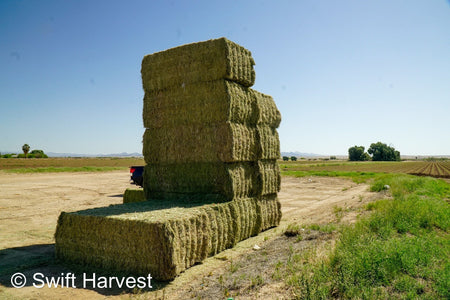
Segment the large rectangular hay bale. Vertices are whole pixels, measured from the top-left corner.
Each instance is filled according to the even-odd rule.
[[[266,195],[279,192],[281,187],[281,176],[279,166],[276,160],[264,160],[257,162],[258,166],[258,170],[260,182],[261,191],[260,192],[261,195]]]
[[[55,250],[57,259],[67,262],[94,267],[102,270],[115,271],[139,275],[151,274],[153,278],[160,280],[170,280],[184,270],[206,258],[234,245],[238,242],[271,227],[277,226],[281,217],[278,200],[272,196],[261,198],[249,198],[217,204],[213,204],[204,199],[200,202],[192,201],[151,201],[110,206],[68,213],[63,212],[59,217],[55,237]]]
[[[175,86],[181,86],[184,84],[203,81],[211,81],[219,79],[227,79],[239,83],[244,86],[253,86],[255,79],[255,72],[252,66],[255,64],[250,51],[224,38],[218,39],[184,45],[148,55],[143,58],[141,72],[144,90],[148,91],[155,90],[160,90]]]
[[[264,94],[252,89],[250,89],[256,102],[256,107],[258,111],[258,118],[257,123],[261,125],[266,125],[270,127],[277,128],[279,127],[281,120],[281,114],[276,105],[272,97],[268,95]]]
[[[238,84],[227,80],[218,80],[210,82],[198,82],[163,90],[149,91],[145,92],[143,104],[143,120],[145,128],[176,127],[181,125],[196,124],[207,125],[227,122],[256,124],[258,120],[258,114],[259,110],[256,106],[256,98],[253,91]]]
[[[280,146],[280,142],[278,133],[275,128],[264,125],[258,125],[257,128],[259,147],[260,151],[259,155],[259,159],[268,160],[273,159],[277,159],[281,158]]]
[[[278,159],[280,156],[280,148],[278,134],[276,129],[263,125],[253,126],[249,126],[228,122],[218,124],[214,124],[207,126],[196,124],[166,128],[149,128],[145,130],[143,141],[143,154],[147,164],[187,163],[188,162],[226,162],[255,161],[259,159]]]
[[[270,160],[266,161],[229,163],[194,163],[172,164],[147,164],[144,170],[144,190],[146,199],[171,199],[176,198],[176,194],[204,194],[209,197],[211,194],[223,196],[223,199],[228,200],[235,198],[259,196],[278,192],[280,187],[280,176],[278,166],[276,160]]]

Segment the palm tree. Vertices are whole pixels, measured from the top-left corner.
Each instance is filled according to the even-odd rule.
[[[27,158],[27,155],[30,149],[30,146],[28,144],[24,144],[22,147],[22,149],[25,155],[25,158]]]

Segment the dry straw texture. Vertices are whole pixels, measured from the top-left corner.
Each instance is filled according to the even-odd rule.
[[[210,82],[199,82],[185,85],[181,87],[175,87],[170,89],[145,92],[143,112],[144,128],[150,128],[171,127],[192,124],[200,124],[204,125],[228,122],[253,125],[259,124],[277,128],[281,121],[281,115],[272,97],[242,86],[236,83],[225,80],[218,80]]]
[[[199,124],[204,125],[222,123],[228,121],[236,123],[243,123],[256,124],[258,120],[258,110],[256,106],[256,98],[253,91],[238,84],[227,80],[217,80],[210,82],[201,82],[186,84],[182,87],[175,87],[170,89],[145,92],[144,99],[143,114],[144,128],[150,128],[171,127],[192,124]]]
[[[147,164],[187,163],[192,162],[224,162],[255,161],[259,159],[278,159],[280,156],[280,146],[277,130],[266,125],[250,126],[227,122],[226,123],[204,126],[195,124],[176,127],[147,129],[144,134],[143,141],[143,154]]]
[[[244,86],[253,86],[255,79],[255,72],[252,66],[255,64],[250,51],[224,38],[189,44],[170,49],[145,56],[142,62],[141,72],[144,91],[160,90],[189,83],[204,81],[211,81],[219,79],[226,79],[237,82]]]
[[[270,194],[279,192],[280,186],[280,177],[278,165],[275,160],[269,160],[267,161],[228,163],[193,163],[156,165],[150,164],[145,167],[144,174],[144,189],[146,199],[172,199],[174,194],[204,194],[208,195],[212,194],[221,196],[226,200],[231,200],[235,198],[250,197]]]
[[[259,92],[255,90],[250,89],[254,97],[257,104],[256,107],[258,111],[258,118],[257,123],[262,125],[266,125],[273,128],[278,128],[280,124],[281,120],[281,114],[277,108],[275,103],[272,97]]]
[[[62,213],[59,218],[55,238],[56,258],[82,265],[86,265],[107,270],[146,275],[150,273],[154,279],[169,280],[187,268],[227,248],[233,247],[237,242],[257,234],[261,231],[278,225],[281,217],[280,205],[275,194],[261,199],[253,198],[239,199],[229,202],[217,204],[204,204],[205,198],[200,202],[190,199],[190,201],[150,201],[111,206],[70,213]]]
[[[141,202],[146,200],[144,194],[144,190],[142,189],[126,189],[123,196],[123,203],[130,203],[137,202]]]

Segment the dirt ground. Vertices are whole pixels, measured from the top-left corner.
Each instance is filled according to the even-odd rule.
[[[154,283],[152,288],[145,291],[126,291],[119,289],[43,288],[39,289],[29,284],[20,289],[13,288],[10,282],[11,274],[22,271],[28,279],[37,272],[50,276],[58,276],[72,271],[68,267],[58,264],[54,259],[54,234],[58,216],[63,211],[73,211],[121,203],[124,190],[130,187],[128,171],[89,173],[13,174],[0,171],[0,299],[73,299],[78,298],[101,299],[110,298],[127,299],[131,298],[144,299],[185,299],[189,298],[216,299],[231,297],[235,299],[246,299],[271,298],[287,299],[293,297],[283,280],[274,276],[275,264],[284,261],[292,251],[301,251],[311,246],[315,240],[315,246],[325,245],[321,241],[333,240],[333,235],[312,231],[306,233],[303,241],[299,242],[282,234],[291,222],[303,225],[336,222],[353,222],[359,214],[363,212],[362,206],[382,195],[369,192],[367,184],[357,184],[348,179],[320,177],[302,178],[283,177],[281,190],[279,194],[283,215],[280,226],[266,231],[257,236],[238,243],[235,247],[222,252],[189,269],[169,283]]]

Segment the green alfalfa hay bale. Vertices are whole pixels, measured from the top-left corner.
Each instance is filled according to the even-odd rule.
[[[202,261],[208,257],[211,247],[211,237],[213,234],[214,227],[213,225],[213,221],[210,219],[205,206],[201,213],[200,218],[196,219],[199,232],[201,235],[202,242],[200,244],[198,248],[196,260],[195,262],[199,262]]]
[[[149,164],[144,170],[144,185],[145,199],[164,199],[169,200],[186,198],[213,199],[217,202],[221,202],[238,198],[257,196],[279,192],[281,179],[278,165],[275,160],[268,160],[266,161],[233,163],[229,164],[223,163],[201,163],[179,164],[157,165]]]
[[[272,194],[270,195],[266,195],[261,197],[257,202],[257,214],[259,217],[258,222],[260,222],[259,226],[261,231],[267,230],[272,227],[278,226],[282,216],[281,209],[281,204],[278,199],[276,194]]]
[[[210,235],[208,239],[208,248],[206,249],[209,249],[208,255],[214,255],[218,253],[219,226],[221,226],[221,224],[217,219],[217,215],[214,210],[209,206],[205,208],[205,210],[210,230]]]
[[[199,163],[159,165],[149,164],[144,170],[144,189],[146,199],[164,199],[167,194],[172,199],[174,194],[190,194],[200,196],[205,193],[205,199],[210,199],[211,194],[215,195],[216,199],[230,200],[236,197],[244,197],[256,195],[259,189],[258,168],[254,162],[230,163]]]
[[[137,202],[146,201],[143,189],[131,189],[129,188],[125,190],[123,197],[123,203],[130,203]]]
[[[150,128],[173,127],[194,124],[206,125],[228,122],[257,125],[258,121],[260,109],[256,108],[256,98],[253,91],[238,84],[227,80],[217,80],[210,82],[198,82],[174,87],[170,89],[150,91],[146,91],[144,95],[143,116],[144,128]]]
[[[241,240],[246,238],[250,236],[249,232],[250,224],[250,220],[252,212],[249,209],[249,202],[254,202],[246,198],[243,199],[237,199],[233,200],[234,204],[232,207],[233,208],[232,213],[233,220],[235,224],[236,228],[235,236],[237,240]]]
[[[219,220],[223,221],[224,226],[223,231],[223,239],[221,245],[220,251],[233,247],[235,245],[234,241],[235,231],[232,220],[230,210],[230,205],[234,205],[230,203],[229,205],[225,205],[219,206],[219,212],[220,216]]]
[[[178,220],[174,220],[170,223],[174,232],[174,237],[173,241],[174,247],[180,251],[175,251],[176,257],[174,258],[175,264],[181,265],[180,269],[185,268],[190,264],[186,261],[191,252],[190,243],[191,236],[190,235],[191,231],[190,224],[189,220],[180,219]]]
[[[227,79],[239,83],[244,86],[253,86],[255,79],[255,72],[252,66],[255,64],[250,51],[224,38],[210,40],[181,46],[144,56],[142,63],[141,72],[144,90],[148,91],[155,90],[160,90],[189,83],[205,81],[211,81],[219,79]]]
[[[190,265],[196,264],[195,263],[200,249],[200,245],[203,241],[199,224],[197,224],[197,218],[195,219],[191,219],[190,222],[190,231],[189,231],[191,235],[190,244],[191,252],[192,254],[187,261]]]
[[[76,224],[86,224],[84,230],[88,232],[87,236],[82,234],[63,232],[66,227],[60,221],[55,238],[57,242],[57,253],[62,253],[62,259],[66,250],[75,249],[77,254],[89,249],[99,254],[93,261],[88,257],[81,258],[81,263],[93,264],[108,269],[114,268],[135,273],[142,273],[142,268],[133,261],[137,260],[145,265],[149,259],[152,272],[155,278],[166,279],[182,271],[186,268],[204,259],[209,251],[208,247],[201,244],[209,241],[203,235],[210,235],[201,231],[209,228],[203,223],[207,219],[202,217],[203,211],[194,207],[188,207],[186,212],[176,207],[169,209],[145,211],[153,207],[144,206],[145,210],[139,211],[138,205],[115,213],[113,208],[105,208],[92,213],[68,214],[69,218],[74,216],[80,219],[75,221]],[[139,251],[140,255],[144,254],[145,261],[140,258],[133,259],[137,254],[132,252],[137,248],[141,249],[156,243],[161,247],[157,249],[152,247],[151,251],[157,258],[151,258],[143,251]],[[135,230],[142,222],[148,226],[144,231]],[[152,235],[152,241],[140,237],[148,234]],[[138,245],[135,242],[143,239],[145,243]],[[69,259],[79,260],[79,258],[69,255]],[[108,230],[109,225],[114,225],[112,230]],[[132,265],[123,265],[124,261],[128,262]],[[94,236],[89,236],[90,232],[94,232]],[[159,260],[163,261],[164,265],[159,264]],[[70,247],[63,248],[69,243]],[[96,223],[92,219],[101,221]]]
[[[232,217],[233,227],[235,228],[234,233],[236,240],[240,240],[242,235],[243,235],[243,225],[244,227],[242,217],[241,219],[243,208],[242,210],[242,205],[241,201],[236,201],[236,199],[233,199],[232,203],[230,206],[230,213]]]
[[[262,160],[257,162],[258,170],[260,177],[260,193],[257,195],[266,195],[280,192],[281,184],[281,176],[279,166],[276,160]]]
[[[102,217],[73,215],[69,214],[61,215],[55,238],[56,242],[56,257],[62,260],[83,265],[90,265],[95,266],[101,269],[142,274],[146,273],[150,270],[153,270],[156,276],[162,279],[167,279],[173,277],[176,272],[176,266],[171,264],[170,253],[171,248],[167,243],[163,242],[164,238],[158,236],[166,231],[162,229],[158,230],[157,228],[145,228],[141,231],[143,224]],[[127,239],[124,245],[124,238],[132,234],[125,231],[133,231],[138,232],[145,232],[145,235],[139,236],[134,235],[133,238]],[[152,259],[143,259],[150,253],[159,257],[163,250],[165,255],[161,257],[159,261]],[[156,241],[160,241],[158,246],[151,244]],[[146,245],[145,250],[141,250],[143,245]],[[76,232],[84,232],[78,236]],[[76,226],[84,223],[85,226]],[[74,225],[70,227],[70,222]],[[121,250],[126,248],[126,252]],[[159,224],[153,224],[157,227]]]
[[[265,125],[251,126],[234,123],[226,122],[221,124],[216,124],[205,126],[194,124],[183,126],[164,128],[149,128],[145,130],[143,138],[143,154],[147,164],[160,164],[179,163],[202,162],[228,162],[255,161],[259,159],[276,159],[280,158],[280,146],[278,133],[275,129]]]
[[[184,199],[189,202],[191,199],[206,199],[209,201],[216,203],[220,203],[229,201],[230,199],[220,194],[195,193],[183,193],[171,192],[155,191],[151,191],[144,189],[144,193],[146,201],[151,200],[159,199],[159,200],[163,199],[167,201],[179,201]]]
[[[164,201],[151,201],[112,206],[70,213],[61,213],[55,235],[57,259],[96,267],[103,269],[145,275],[149,273],[156,279],[169,280],[192,265],[202,261],[205,257],[215,254],[264,229],[278,225],[273,215],[275,197],[238,199],[226,203],[201,205],[183,202],[175,203],[168,203]],[[254,216],[259,213],[263,214],[264,226]],[[239,233],[238,226],[243,224],[245,229]],[[213,237],[218,237],[216,246]]]
[[[145,128],[150,128],[171,127],[190,124],[200,124],[204,125],[225,122],[227,121],[235,123],[254,125],[265,125],[274,128],[278,128],[281,121],[281,115],[272,97],[249,88],[244,87],[236,83],[225,80],[219,80],[210,82],[200,82],[174,87],[170,89],[151,91],[145,92],[144,96],[143,119]]]
[[[252,93],[256,103],[257,113],[257,124],[261,125],[265,125],[274,128],[278,128],[280,124],[281,120],[281,114],[276,105],[272,97],[268,95],[264,94],[252,89],[249,89]]]
[[[152,128],[146,129],[143,138],[143,154],[147,164],[158,163],[175,163],[198,162],[225,162],[254,161],[259,158],[261,150],[257,135],[257,128],[235,123],[226,122],[219,124],[211,124],[207,126],[199,124],[191,124],[183,126],[160,128]],[[268,140],[273,138],[267,136],[263,136],[262,140]],[[262,145],[269,145],[271,141],[262,143]],[[270,153],[270,148],[264,151]]]
[[[276,129],[268,126],[262,125],[258,125],[257,128],[258,137],[260,153],[259,155],[259,159],[267,160],[272,159],[278,159],[281,157],[279,136]]]

